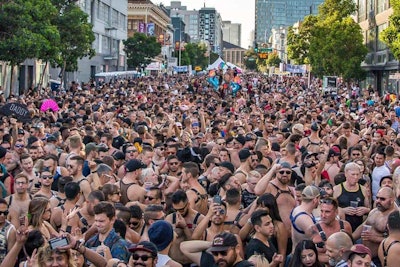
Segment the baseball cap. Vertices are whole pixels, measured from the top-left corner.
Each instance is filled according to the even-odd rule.
[[[232,163],[225,161],[224,162],[216,163],[216,165],[220,167],[224,167],[228,169],[233,174],[235,171],[234,165]]]
[[[198,139],[201,138],[199,139],[204,138],[205,135],[203,135],[205,134],[201,132],[197,134],[195,138],[196,139]]]
[[[237,142],[238,141],[240,144],[244,145],[246,141],[246,139],[243,135],[239,135],[235,138]]]
[[[303,161],[308,158],[313,156],[317,156],[319,155],[318,153],[314,153],[306,151],[307,152],[302,153],[302,155],[301,160]]]
[[[155,148],[164,147],[164,143],[160,142],[159,142],[155,144],[154,147]]]
[[[53,135],[49,135],[46,139],[47,142],[57,142],[57,138]]]
[[[95,144],[97,143],[92,143],[94,142],[90,143],[89,143],[85,145],[85,154],[87,155],[92,151],[96,151],[94,150],[98,151],[99,148],[100,147]]]
[[[229,249],[230,247],[234,247],[237,246],[238,243],[236,238],[234,234],[226,232],[219,234],[214,237],[211,248],[210,248],[206,251],[210,252],[217,251],[225,251]]]
[[[0,159],[5,157],[6,153],[7,153],[7,149],[1,146],[0,147]]]
[[[136,245],[130,248],[129,249],[130,252],[141,251],[145,251],[151,253],[152,257],[156,257],[158,252],[155,244],[149,241],[141,241]]]
[[[251,156],[251,151],[250,153],[249,149],[243,149],[239,151],[239,158],[241,161],[245,160]]]
[[[152,224],[148,230],[148,235],[151,242],[155,244],[159,252],[163,250],[172,242],[174,237],[174,233],[172,225],[168,222],[163,220],[159,220]]]
[[[306,186],[302,192],[302,199],[305,200],[312,200],[319,196],[320,196],[320,191],[318,187],[311,185],[307,186]]]
[[[279,162],[279,164],[281,167],[281,169],[292,169],[292,167],[290,163],[286,162]]]
[[[369,248],[362,244],[354,244],[348,251],[344,252],[343,256],[344,260],[348,260],[352,254],[368,254],[372,259],[372,256],[371,252]]]
[[[137,170],[141,168],[145,168],[147,167],[142,161],[135,159],[131,159],[125,164],[126,172],[132,172]]]
[[[25,133],[23,129],[18,129],[18,134],[24,134]]]
[[[116,160],[124,160],[125,158],[125,154],[121,151],[117,151],[112,155],[115,161]]]
[[[292,128],[292,133],[296,133],[303,134],[304,132],[304,126],[301,124],[295,124]]]
[[[332,146],[329,150],[328,156],[340,156],[341,154],[341,152],[338,146]]]

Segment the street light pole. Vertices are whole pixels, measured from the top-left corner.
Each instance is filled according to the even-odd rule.
[[[179,66],[181,66],[181,52],[182,46],[181,42],[182,42],[181,30],[179,27]]]

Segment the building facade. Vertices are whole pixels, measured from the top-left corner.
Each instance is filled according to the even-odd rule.
[[[380,93],[389,92],[399,93],[399,81],[395,79],[391,79],[390,75],[399,72],[400,65],[388,48],[379,38],[381,32],[389,26],[389,18],[393,11],[388,0],[354,0],[358,8],[358,12],[354,18],[359,24],[362,29],[365,43],[369,50],[365,60],[362,64],[362,66],[367,72],[367,77],[361,86],[366,87],[371,86]]]
[[[255,0],[255,42],[260,43],[267,43],[272,33],[272,29],[276,28],[291,26],[296,22],[303,19],[306,16],[312,14],[317,14],[319,5],[325,1],[323,0]]]
[[[241,47],[231,43],[224,41],[223,44],[223,59],[227,62],[233,63],[234,64],[239,67],[243,68],[245,67],[244,62],[244,55],[246,51],[246,49],[242,48]]]
[[[199,32],[199,11],[195,10],[187,10],[187,6],[182,6],[180,1],[171,1],[171,5],[165,7],[168,11],[171,18],[177,18],[177,17],[181,19],[185,26],[185,34],[189,35],[190,39],[190,41],[196,43],[200,41]]]
[[[199,34],[200,40],[209,42],[210,47],[211,51],[220,55],[222,55],[222,20],[220,14],[213,8],[205,7],[199,10]]]
[[[241,47],[241,24],[239,23],[233,23],[230,21],[223,21],[222,23],[223,41],[233,44],[239,47]]]

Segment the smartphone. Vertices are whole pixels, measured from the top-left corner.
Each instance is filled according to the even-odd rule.
[[[54,250],[59,247],[63,247],[69,244],[67,237],[58,237],[49,240],[49,244],[51,249]]]
[[[219,195],[215,195],[213,199],[213,202],[217,204],[221,204],[221,197]]]
[[[19,222],[20,226],[24,226],[26,221],[26,216],[20,216],[19,218]]]
[[[39,182],[37,183],[35,183],[34,186],[36,188],[40,188],[41,187],[41,183]]]

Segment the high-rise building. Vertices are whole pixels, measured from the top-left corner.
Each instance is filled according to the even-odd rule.
[[[195,10],[187,10],[187,6],[182,6],[180,1],[171,1],[171,5],[170,6],[166,6],[166,8],[169,12],[171,18],[177,17],[181,18],[182,21],[185,25],[185,33],[189,35],[190,37],[190,41],[193,42],[198,42],[200,41],[199,34],[199,11]]]
[[[210,44],[210,48],[212,52],[222,55],[222,20],[220,15],[215,8],[203,7],[205,8],[200,9],[199,14],[199,34],[200,40],[206,41]]]
[[[255,0],[255,41],[259,43],[267,43],[272,33],[272,28],[286,27],[292,25],[306,16],[312,14],[317,14],[319,5],[325,1],[323,0]]]
[[[241,47],[241,24],[239,23],[233,23],[230,21],[223,21],[222,24],[223,37],[223,41],[230,43],[236,46]]]

